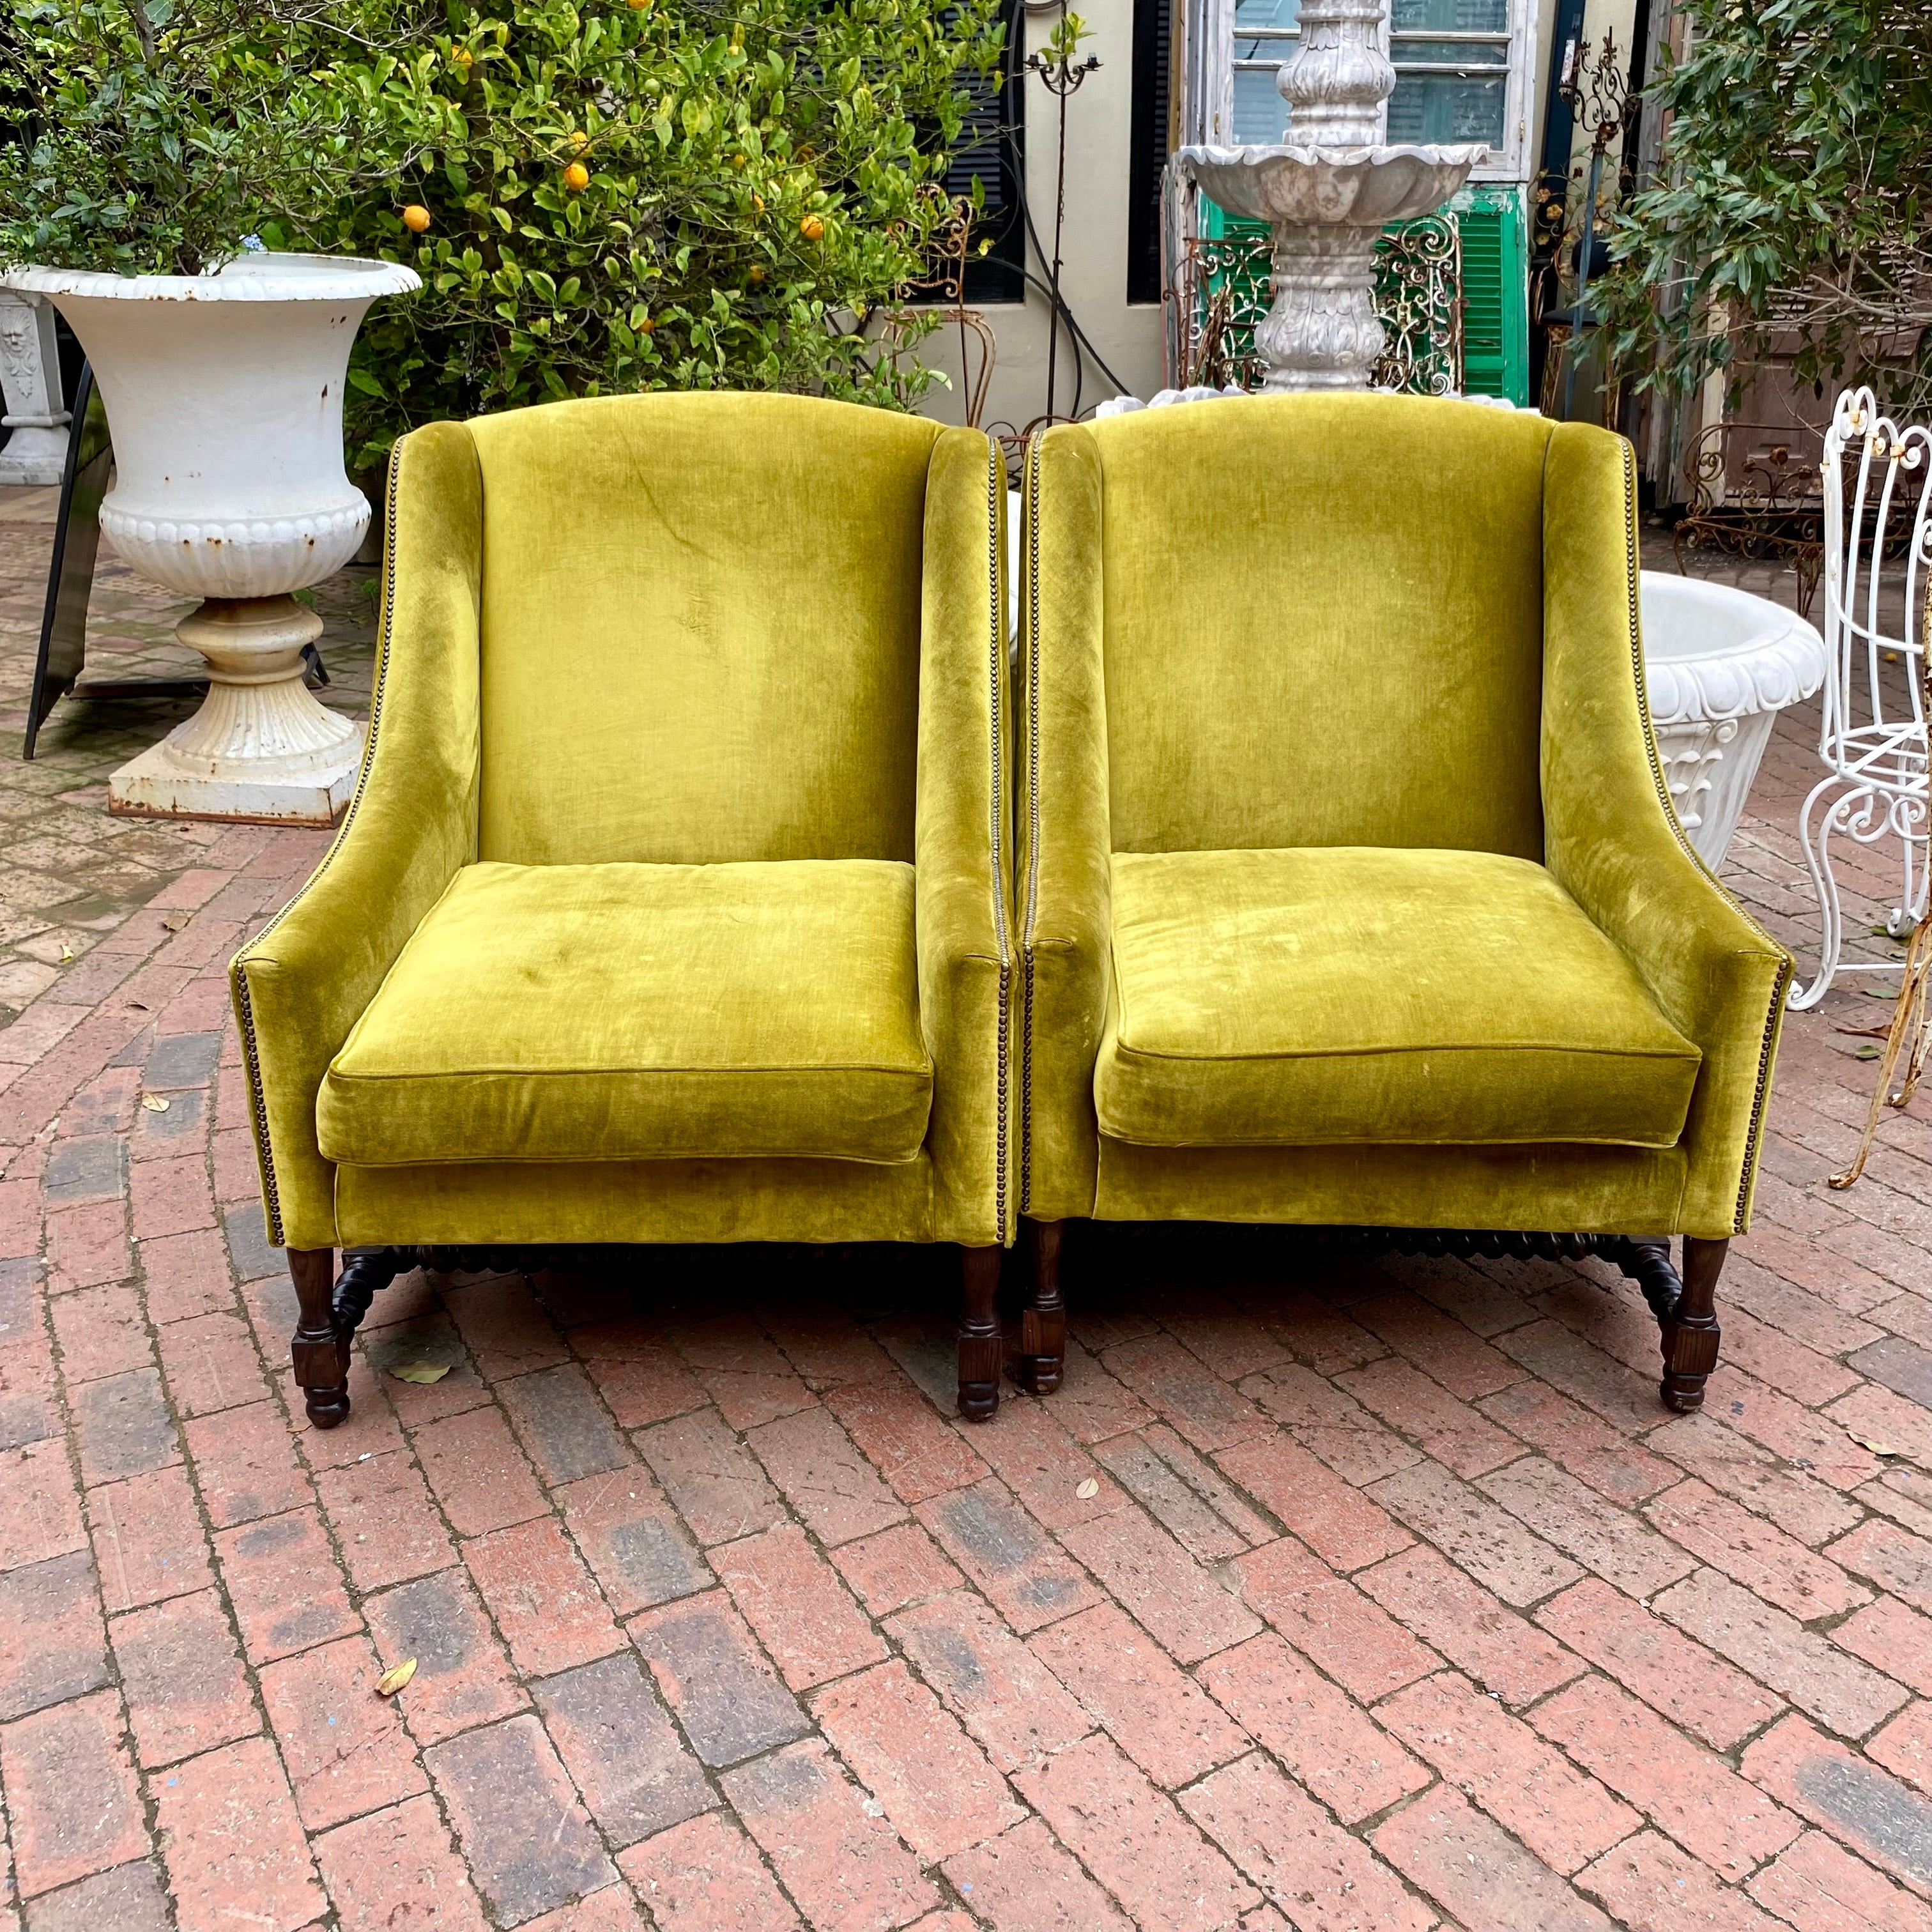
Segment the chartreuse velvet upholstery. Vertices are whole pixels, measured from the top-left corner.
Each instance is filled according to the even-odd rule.
[[[1100,1131],[1114,1139],[1157,1146],[1324,1145],[1360,1142],[1483,1144],[1562,1142],[1673,1146],[1681,1135],[1699,1065],[1699,1051],[1660,1015],[1636,969],[1539,865],[1492,852],[1352,846],[1114,855],[1113,1009],[1096,1069],[1095,1095]]]
[[[1150,411],[1047,432],[1030,447],[1024,482],[1017,884],[1024,995],[1020,1207],[1033,1218],[1200,1219],[1726,1237],[1744,1227],[1790,961],[1703,868],[1676,822],[1642,704],[1632,464],[1622,440],[1589,428],[1432,400],[1353,394],[1273,398]]]
[[[788,1155],[896,1163],[916,1160],[925,1138],[933,1082],[916,999],[913,867],[890,860],[816,860],[694,866],[617,864],[464,866],[416,931],[330,1067],[319,1099],[320,1144],[325,1157],[356,1165],[578,1160],[590,1148],[610,1159]]]
[[[853,406],[796,398],[711,394],[587,400],[415,431],[393,458],[376,693],[363,775],[335,844],[301,894],[233,962],[272,1239],[299,1250],[412,1244],[1010,1239],[1006,1100],[1014,958],[1010,918],[1002,466],[984,436]]]

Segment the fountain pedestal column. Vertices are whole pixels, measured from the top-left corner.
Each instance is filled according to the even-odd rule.
[[[1272,260],[1273,307],[1256,330],[1256,347],[1268,368],[1263,388],[1268,392],[1364,388],[1383,350],[1384,332],[1373,309],[1375,233],[1352,228],[1276,231]]]

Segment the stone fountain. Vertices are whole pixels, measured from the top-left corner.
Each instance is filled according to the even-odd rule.
[[[1176,165],[1226,212],[1270,224],[1274,305],[1255,333],[1268,392],[1366,388],[1383,346],[1384,332],[1372,308],[1376,240],[1383,226],[1436,210],[1455,194],[1486,149],[1482,146],[1381,146],[1384,104],[1396,85],[1395,70],[1382,50],[1387,0],[1302,0],[1298,51],[1278,74],[1276,87],[1291,106],[1291,145],[1181,148]]]

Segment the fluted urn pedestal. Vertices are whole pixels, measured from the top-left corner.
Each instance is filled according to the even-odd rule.
[[[304,686],[302,647],[321,634],[322,620],[291,595],[332,574],[353,556],[370,521],[370,507],[344,471],[341,407],[351,345],[370,302],[420,286],[412,269],[382,261],[259,253],[200,277],[127,277],[41,268],[13,271],[3,284],[45,296],[60,310],[87,351],[107,413],[115,452],[116,484],[100,507],[101,533],[118,556],[148,579],[200,602],[176,634],[207,659],[210,689],[198,712],[110,777],[110,812],[124,815],[190,817],[328,825],[348,800],[362,758],[363,725],[322,705]]]
[[[1276,87],[1290,104],[1292,144],[1237,147],[1189,146],[1177,151],[1176,165],[1227,213],[1269,223],[1273,234],[1273,306],[1255,333],[1268,392],[1366,388],[1384,341],[1373,307],[1376,239],[1385,226],[1434,211],[1455,195],[1486,150],[1483,146],[1381,146],[1384,104],[1395,82],[1394,70],[1380,47],[1386,0],[1302,0],[1298,52],[1278,74]]]

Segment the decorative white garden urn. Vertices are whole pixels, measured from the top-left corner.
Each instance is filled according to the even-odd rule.
[[[1396,82],[1394,68],[1381,48],[1388,0],[1301,0],[1298,53],[1278,71],[1276,87],[1291,106],[1288,145],[1180,148],[1175,164],[1226,212],[1270,224],[1274,304],[1254,333],[1268,392],[1366,388],[1384,346],[1384,332],[1372,304],[1376,238],[1384,226],[1435,210],[1455,194],[1486,150],[1483,146],[1382,146],[1385,103]]]
[[[1824,642],[1816,628],[1786,608],[1734,587],[1648,570],[1640,578],[1646,680],[1652,722],[1674,805],[1690,843],[1713,872],[1721,866],[1780,710],[1816,694],[1828,668]]]
[[[58,308],[86,349],[107,412],[117,480],[100,510],[103,536],[129,566],[166,589],[202,600],[177,634],[208,661],[211,688],[198,712],[110,778],[111,812],[328,824],[348,799],[361,758],[363,726],[322,706],[304,686],[302,650],[322,632],[322,620],[290,594],[328,577],[353,556],[371,518],[370,505],[344,473],[342,396],[352,343],[371,302],[421,286],[414,271],[391,262],[259,252],[240,257],[211,276],[137,277],[29,267],[0,276],[0,285],[47,297]]]

